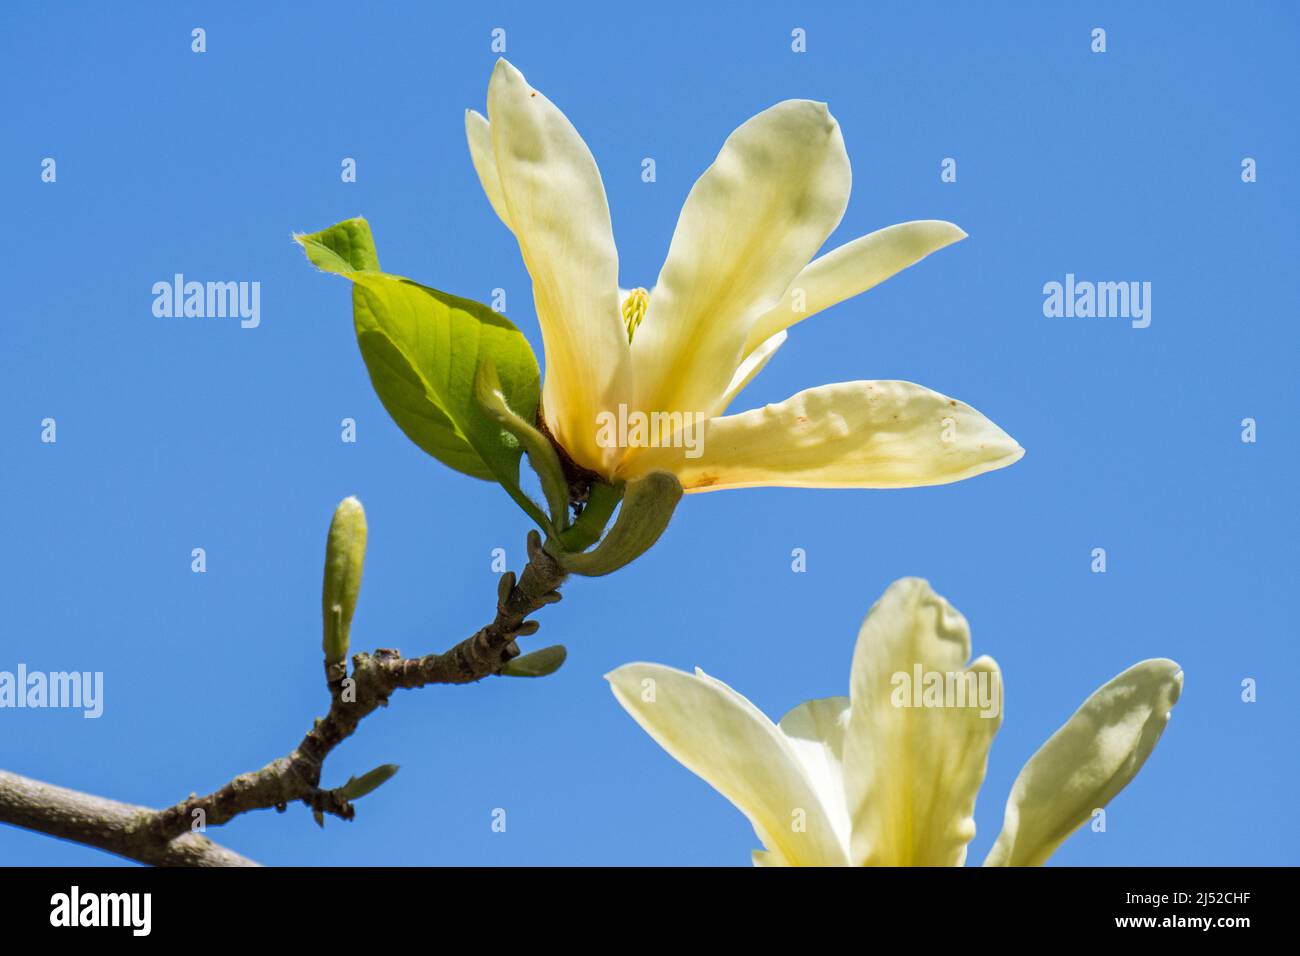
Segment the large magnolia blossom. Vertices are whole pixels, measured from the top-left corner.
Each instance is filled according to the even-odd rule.
[[[800,705],[775,724],[732,688],[698,670],[694,675],[656,664],[630,663],[607,675],[617,700],[670,755],[711,784],[747,816],[767,850],[753,853],[756,865],[962,866],[975,831],[973,811],[993,738],[1001,722],[1001,681],[996,662],[984,656],[968,664],[970,641],[966,620],[920,578],[895,582],[871,610],[862,627],[853,658],[849,696],[813,700]],[[1042,864],[1064,840],[1129,783],[1152,751],[1181,692],[1183,672],[1172,660],[1154,659],[1135,664],[1095,692],[1025,765],[1012,787],[1001,832],[984,865],[1021,866]],[[966,700],[941,688],[967,687]],[[974,688],[996,689],[985,700]]]
[[[791,99],[765,110],[735,130],[687,198],[654,290],[620,290],[617,255],[606,197],[596,162],[564,114],[503,59],[493,71],[488,91],[488,118],[467,110],[466,126],[471,156],[490,204],[517,239],[530,276],[545,348],[544,423],[576,463],[611,482],[634,480],[656,470],[675,473],[686,491],[766,485],[810,487],[904,487],[952,482],[1013,463],[1024,453],[1012,438],[972,408],[915,384],[896,381],[857,381],[810,388],[781,403],[735,415],[723,415],[730,402],[767,363],[795,322],[853,296],[966,235],[950,222],[920,221],[893,225],[812,259],[844,215],[850,191],[850,166],[839,127],[823,103]],[[657,447],[622,447],[601,437],[601,422],[658,412],[680,417],[663,421],[706,422],[698,457],[659,435]]]

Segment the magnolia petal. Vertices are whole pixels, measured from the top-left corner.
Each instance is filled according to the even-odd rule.
[[[892,225],[849,242],[814,260],[795,277],[779,303],[756,321],[749,334],[746,352],[755,349],[777,332],[838,303],[866,291],[936,251],[966,237],[967,233],[948,221],[923,220]]]
[[[788,712],[778,724],[803,766],[805,775],[821,798],[841,845],[848,849],[851,829],[849,816],[844,797],[843,758],[845,734],[849,724],[849,697],[834,697],[807,701]]]
[[[792,865],[844,865],[846,859],[819,797],[804,774],[802,764],[782,732],[750,702],[723,683],[698,672],[694,675],[657,664],[636,663],[625,665],[605,676],[620,704],[670,755],[710,784],[748,817],[762,843],[779,861]]]
[[[504,224],[513,231],[494,155],[490,125],[487,119],[474,110],[466,110],[465,121],[467,140],[473,165],[482,187],[493,209]]]
[[[1043,864],[1058,846],[1131,781],[1156,746],[1182,690],[1183,676],[1179,665],[1168,659],[1150,659],[1132,666],[1091,695],[1069,720],[1033,755],[1016,779],[1007,803],[1003,828],[983,865],[990,866],[1035,866]]]
[[[855,865],[914,866],[954,866],[963,864],[967,845],[974,835],[973,808],[985,773],[988,751],[1002,718],[1002,686],[997,664],[985,656],[967,666],[971,646],[967,621],[923,580],[913,578],[894,582],[869,612],[860,632],[852,663],[850,722],[844,748],[844,777],[847,807],[852,820],[851,859]],[[928,694],[931,673],[943,682],[936,697]]]
[[[848,200],[852,175],[839,126],[823,103],[793,99],[777,104],[747,121],[727,139],[714,163],[698,179],[686,200],[664,265],[632,347],[638,409],[711,413],[738,366],[753,322],[771,308],[839,222]]]
[[[860,381],[826,385],[800,392],[781,403],[708,421],[691,457],[689,448],[654,447],[637,459],[624,477],[633,478],[653,470],[674,471],[687,492],[762,486],[834,488],[897,488],[951,483],[1014,463],[1024,452],[1010,436],[970,406],[913,383],[894,381]]]
[[[733,400],[766,365],[775,353],[786,342],[787,334],[783,329],[770,337],[748,354],[734,374],[722,397],[714,410],[713,415],[721,415]]]
[[[617,257],[607,202],[600,175],[589,149],[562,112],[539,92],[529,87],[522,74],[503,59],[498,61],[489,85],[488,106],[492,143],[505,209],[533,283],[534,299],[545,348],[546,372],[542,402],[546,426],[578,464],[607,475],[619,451],[597,447],[597,413],[615,410],[630,399],[630,355],[625,330],[619,314]]]

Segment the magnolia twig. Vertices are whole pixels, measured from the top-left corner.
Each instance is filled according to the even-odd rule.
[[[0,821],[56,837],[91,846],[148,864],[170,866],[258,866],[255,862],[216,844],[199,834],[187,833],[173,840],[160,841],[149,825],[157,811],[146,807],[123,803],[38,781],[0,770]]]
[[[497,673],[520,652],[514,639],[536,633],[539,622],[526,620],[528,615],[561,599],[558,590],[567,574],[543,548],[538,533],[528,534],[528,562],[518,579],[508,571],[499,580],[497,612],[491,623],[443,653],[404,659],[398,651],[385,649],[353,656],[353,673],[345,676],[342,664],[327,669],[326,678],[332,700],[328,714],[317,721],[293,752],[253,772],[242,774],[206,796],[193,795],[170,808],[155,811],[65,789],[0,772],[0,821],[97,847],[144,863],[164,865],[257,865],[214,844],[192,830],[223,824],[245,812],[273,807],[282,811],[292,802],[301,802],[316,812],[350,820],[356,811],[340,789],[321,789],[322,764],[336,746],[353,734],[364,718],[387,703],[394,690],[437,684],[465,684]]]

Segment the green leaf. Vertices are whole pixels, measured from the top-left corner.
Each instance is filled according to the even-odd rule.
[[[312,235],[298,234],[293,237],[303,247],[310,261],[324,271],[346,275],[355,271],[381,272],[368,221],[359,217],[341,222],[326,230]]]
[[[532,678],[546,676],[558,670],[567,659],[567,649],[562,645],[554,645],[510,660],[502,668],[499,673],[504,676]]]
[[[354,325],[359,346],[376,392],[391,417],[417,446],[446,465],[473,477],[498,481],[545,530],[549,527],[543,514],[518,488],[520,442],[482,409],[474,394],[478,369],[487,361],[495,365],[505,402],[524,421],[535,419],[539,395],[540,370],[527,340],[513,324],[481,303],[454,296],[401,277],[380,272],[368,226],[363,219],[351,219],[316,234],[295,236],[315,265],[348,278],[353,284]]]
[[[353,286],[354,319],[359,347],[374,389],[386,411],[407,437],[420,449],[449,467],[475,478],[493,480],[492,470],[443,408],[437,395],[420,371],[414,360],[380,328],[363,328],[361,318],[366,309],[363,289]]]
[[[354,801],[369,794],[393,777],[399,769],[398,765],[387,764],[379,766],[359,777],[351,777],[338,791],[345,800]]]
[[[628,483],[619,513],[608,533],[593,550],[583,553],[572,553],[561,550],[553,555],[565,570],[587,576],[600,576],[613,572],[635,560],[656,542],[666,528],[683,493],[682,487],[676,476],[663,472],[654,472],[641,479]]]
[[[540,374],[532,352],[525,338],[511,323],[482,304],[452,296],[402,278],[382,274],[354,273],[354,319],[359,343],[376,391],[400,425],[411,409],[401,403],[412,398],[412,386],[421,385],[426,405],[433,405],[452,426],[454,442],[445,456],[434,449],[424,449],[452,466],[464,470],[469,451],[477,454],[487,474],[478,469],[467,473],[497,479],[523,505],[527,500],[518,487],[520,444],[483,410],[476,400],[474,388],[478,369],[486,360],[495,364],[507,402],[522,418],[536,417]],[[532,516],[546,528],[544,516],[532,505]]]

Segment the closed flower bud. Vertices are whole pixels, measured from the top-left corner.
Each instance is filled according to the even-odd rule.
[[[348,497],[339,504],[334,514],[328,534],[322,593],[323,609],[323,648],[327,665],[345,660],[348,651],[350,627],[360,588],[367,540],[367,526],[363,507],[355,497]]]

